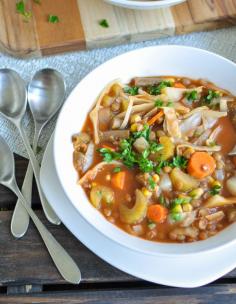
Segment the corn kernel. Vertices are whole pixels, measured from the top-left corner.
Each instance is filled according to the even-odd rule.
[[[191,212],[193,209],[192,205],[188,203],[187,204],[183,204],[182,207],[183,211],[186,212]]]
[[[149,197],[151,197],[152,196],[152,192],[145,188],[143,188],[142,191],[144,196]]]
[[[96,182],[92,182],[91,186],[92,184],[92,188],[93,187],[97,186],[97,183]]]
[[[135,123],[133,124],[132,124],[130,128],[131,132],[136,132],[137,130],[137,124]]]
[[[171,212],[176,213],[182,213],[183,211],[182,207],[180,206],[182,205],[176,205],[172,210],[171,208]]]
[[[160,178],[158,174],[154,174],[153,177],[152,177],[154,182],[157,183],[159,182]]]
[[[142,119],[140,115],[136,114],[132,115],[131,116],[131,120],[130,118],[131,123],[133,123],[141,121],[141,119]]]
[[[199,199],[202,195],[204,193],[203,189],[199,188],[197,188],[193,190],[188,194],[193,198],[196,199]]]

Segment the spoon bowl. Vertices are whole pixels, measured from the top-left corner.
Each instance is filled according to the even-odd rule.
[[[15,71],[8,69],[1,69],[0,72],[0,110],[3,115],[11,119],[19,118],[23,117],[26,109],[27,101],[27,94],[24,81],[22,79]]]
[[[35,122],[42,124],[44,124],[54,116],[61,106],[64,99],[65,93],[65,84],[63,80],[62,76],[57,70],[47,68],[39,71],[35,74],[28,87],[28,100],[31,111],[34,118]]]

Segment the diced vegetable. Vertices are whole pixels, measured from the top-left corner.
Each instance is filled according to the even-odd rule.
[[[136,201],[134,206],[132,207],[134,208],[129,209],[126,205],[122,204],[119,206],[120,216],[121,221],[128,224],[135,224],[141,222],[144,217],[146,216],[147,210],[147,199],[140,190],[137,189],[135,193],[136,193]]]
[[[236,196],[236,176],[233,176],[229,178],[226,182],[226,186],[231,195]]]
[[[147,140],[143,137],[140,137],[136,139],[133,144],[134,148],[138,151],[137,152],[141,153],[148,149],[149,148],[149,144]]]
[[[204,207],[209,208],[222,207],[228,205],[236,204],[236,197],[232,197],[226,198],[220,195],[214,195],[208,199],[204,205]]]
[[[189,191],[193,189],[198,187],[199,183],[196,179],[189,175],[183,172],[183,171],[176,167],[171,171],[170,176],[171,180],[173,185],[176,190],[186,192],[184,191]]]
[[[192,176],[198,179],[201,179],[212,174],[214,171],[216,167],[216,163],[214,159],[211,155],[206,152],[196,152],[194,153],[193,153],[189,161],[188,166],[188,173]]]
[[[175,146],[170,137],[166,136],[161,136],[159,139],[160,144],[164,145],[163,146],[163,149],[158,152],[160,156],[160,159],[164,161],[169,159],[174,156]]]
[[[177,82],[173,84],[175,85],[174,86],[175,88],[179,88],[186,89],[185,85],[181,84],[183,83]]]
[[[110,204],[114,203],[114,193],[112,189],[108,187],[100,185],[98,185],[93,187],[92,188],[90,194],[90,200],[94,207],[98,209],[100,209],[102,201],[103,202]]]
[[[188,194],[194,199],[199,199],[202,195],[204,192],[202,188],[197,188],[193,190]]]
[[[168,209],[163,206],[159,204],[155,204],[148,207],[147,214],[148,219],[156,223],[162,223],[166,220],[168,213]]]
[[[161,110],[149,120],[148,121],[147,123],[149,126],[153,124],[160,118],[164,115],[164,112]]]
[[[114,174],[113,175],[111,179],[111,182],[112,186],[121,190],[123,190],[125,185],[126,173],[125,171],[120,171],[122,172],[118,172]]]

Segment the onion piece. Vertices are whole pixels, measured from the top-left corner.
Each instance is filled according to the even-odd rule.
[[[95,146],[93,142],[90,142],[87,149],[85,156],[85,161],[82,171],[83,173],[87,171],[89,168],[90,167],[92,166],[94,158],[94,154]]]
[[[167,192],[172,190],[172,183],[170,178],[168,174],[162,174],[160,180],[159,186],[162,191]]]
[[[222,196],[218,195],[214,195],[208,199],[204,205],[204,207],[208,208],[223,207],[221,206],[236,204],[236,197],[232,197],[226,198]]]

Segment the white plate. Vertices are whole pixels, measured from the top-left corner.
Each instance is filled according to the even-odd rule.
[[[83,218],[74,206],[68,199],[60,185],[55,169],[53,157],[52,140],[51,139],[45,152],[41,167],[40,180],[43,190],[50,204],[67,228],[88,248],[105,261],[117,268],[132,275],[145,280],[160,284],[178,287],[197,287],[211,282],[222,276],[236,267],[236,260],[235,255],[236,245],[232,243],[226,247],[222,247],[212,255],[211,252],[199,253],[189,256],[183,256],[167,257],[159,254],[153,255],[149,255],[141,253],[123,246],[111,240],[98,231]]]
[[[145,10],[152,9],[162,8],[171,6],[176,5],[185,1],[187,0],[169,0],[149,1],[143,1],[123,0],[105,0],[105,2],[118,6],[126,8],[135,9]]]

